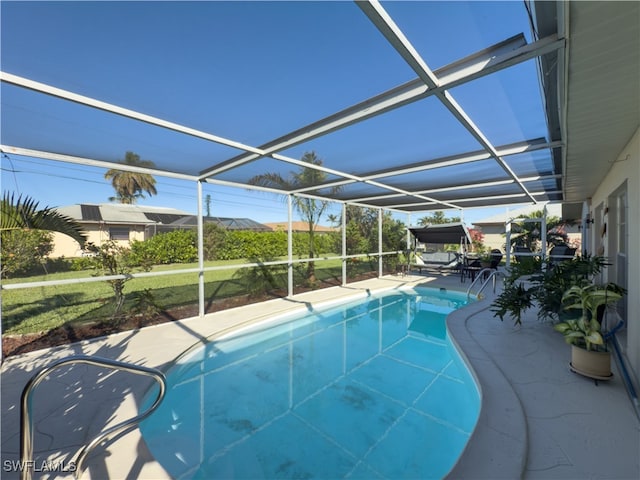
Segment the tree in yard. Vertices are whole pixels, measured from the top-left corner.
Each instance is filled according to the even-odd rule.
[[[526,222],[525,219],[541,219],[544,214],[544,210],[539,210],[526,214],[522,214],[518,216],[511,226],[511,245],[525,246],[530,249],[534,249],[541,239],[540,222]],[[554,244],[567,242],[568,238],[566,231],[566,222],[555,216],[549,216],[546,218],[547,236],[547,241]]]
[[[131,253],[131,249],[119,244],[113,240],[109,240],[104,242],[99,246],[89,243],[87,247],[94,255],[91,259],[95,272],[95,276],[121,276],[122,278],[111,279],[106,281],[111,287],[114,293],[114,304],[113,319],[117,322],[119,320],[124,320],[120,316],[125,300],[124,288],[126,283],[132,278],[131,275],[136,265],[136,260]],[[151,271],[152,264],[144,262],[136,267],[144,271]],[[144,302],[149,300],[152,296],[150,292],[145,292],[146,299],[137,299]]]
[[[145,198],[143,191],[151,196],[156,195],[157,191],[155,187],[156,181],[150,174],[127,171],[112,168],[105,173],[104,178],[110,181],[117,195],[108,199],[111,201],[116,201],[123,204],[135,204],[139,198]],[[151,161],[143,160],[135,153],[129,151],[125,153],[124,165],[143,168],[152,168],[156,165]]]
[[[277,173],[268,173],[255,176],[249,180],[250,184],[290,191],[322,184],[328,179],[325,172],[308,167],[301,167],[299,171],[293,172],[286,178]],[[293,201],[294,207],[308,226],[309,240],[309,258],[315,258],[314,236],[315,228],[330,203],[327,201],[298,196],[294,196]],[[322,166],[322,160],[312,151],[304,153],[301,160],[315,166]],[[309,261],[307,271],[307,282],[312,283],[316,282],[314,261]],[[333,193],[337,192],[339,187],[332,187]]]
[[[423,217],[418,220],[418,224],[422,226],[439,224],[456,223],[461,221],[460,217],[456,217],[446,218],[443,211],[435,211],[433,214]]]

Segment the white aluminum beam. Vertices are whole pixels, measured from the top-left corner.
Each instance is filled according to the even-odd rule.
[[[115,169],[138,173],[143,173],[158,176],[191,181],[197,181],[199,177],[190,175],[176,173],[163,170],[138,167],[120,163],[61,154],[6,145],[0,145],[0,150],[4,153],[14,155],[24,156],[62,162],[109,169]]]
[[[192,136],[242,150],[254,152],[260,155],[265,154],[260,149],[238,142],[162,119],[92,98],[38,82],[2,71],[0,71],[0,80],[8,83],[91,107],[143,122]]]
[[[371,180],[412,173],[454,165],[474,162],[491,158],[491,155],[485,151],[477,151],[459,155],[444,157],[397,168],[387,169],[381,171],[362,174],[360,179],[363,181]],[[536,139],[507,145],[497,148],[497,152],[501,157],[535,151],[537,150],[558,148],[562,146],[562,142],[548,142],[543,138]],[[314,186],[302,188],[295,191],[296,193],[349,184],[354,183],[356,180],[337,180]]]
[[[367,2],[359,1],[358,5],[407,63],[418,75],[431,90],[439,86],[438,79],[431,71],[418,53],[377,0],[372,0]],[[524,193],[535,203],[538,202],[525,187],[514,172],[498,154],[495,148],[447,90],[436,94],[444,105],[458,120],[480,143],[500,165],[510,177],[514,179]]]
[[[420,190],[412,193],[417,194],[431,194],[445,192],[449,191],[464,190],[472,188],[479,188],[503,185],[515,183],[513,179],[506,179],[504,180],[488,181],[476,183],[457,184],[453,186],[422,190]],[[361,202],[366,202],[374,200],[379,200],[390,199],[401,196],[401,194],[388,194],[375,196],[355,198],[354,201]],[[555,174],[553,175],[521,177],[522,182],[525,183],[536,181],[557,179],[563,177],[559,174]]]
[[[420,78],[408,82],[299,129],[265,144],[260,147],[263,152],[268,153],[282,150],[386,112],[460,85],[530,59],[549,51],[561,48],[564,44],[558,41],[555,36],[543,39],[527,46],[523,35],[517,35],[490,47],[435,71],[435,75],[441,76],[440,87],[428,89]],[[261,155],[246,153],[237,156],[201,172],[202,176],[214,175],[257,159]]]

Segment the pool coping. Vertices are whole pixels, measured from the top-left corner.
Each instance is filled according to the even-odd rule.
[[[477,423],[463,452],[457,462],[446,477],[451,479],[506,478],[521,478],[526,467],[528,444],[527,422],[524,410],[519,398],[511,384],[486,350],[472,337],[467,324],[490,309],[491,301],[484,299],[470,304],[449,314],[446,321],[448,331],[452,341],[474,377],[480,392],[481,402]]]

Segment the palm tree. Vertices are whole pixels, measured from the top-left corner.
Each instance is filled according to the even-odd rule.
[[[526,222],[525,219],[541,219],[544,214],[544,210],[539,210],[526,214],[522,214],[515,218],[524,220],[521,222],[516,221],[512,223],[511,245],[524,246],[533,250],[535,243],[541,239],[541,234],[538,222]],[[565,243],[569,240],[566,232],[566,227],[567,223],[560,218],[555,216],[550,216],[546,218],[547,235],[547,242],[555,245]],[[543,250],[547,247],[543,245]]]
[[[21,195],[16,198],[12,194],[5,192],[2,199],[1,206],[0,229],[2,231],[25,229],[43,230],[63,233],[71,237],[79,243],[83,249],[87,238],[86,237],[81,226],[74,220],[70,217],[58,213],[55,209],[48,207],[41,209],[38,208],[39,203],[27,196],[23,198]]]
[[[301,167],[299,172],[291,172],[289,177],[285,178],[277,173],[268,173],[254,176],[249,180],[250,184],[280,189],[289,191],[319,185],[326,181],[328,175],[322,171],[307,167]],[[315,228],[330,202],[305,197],[295,196],[293,200],[293,204],[303,220],[308,223],[309,243],[309,258],[314,258],[315,254],[314,239]],[[312,151],[303,153],[301,160],[312,165],[321,166],[323,161]],[[315,283],[315,268],[314,261],[309,261],[307,271],[307,280],[311,283]],[[339,187],[333,187],[333,193],[337,192]]]
[[[145,198],[143,191],[151,196],[158,194],[155,187],[156,181],[150,174],[119,170],[114,168],[107,171],[104,176],[106,180],[111,180],[112,185],[116,193],[116,197],[110,197],[109,201],[117,201],[123,204],[135,204],[139,198]],[[125,153],[124,165],[146,168],[152,168],[156,165],[151,161],[143,160],[135,153],[129,151]]]

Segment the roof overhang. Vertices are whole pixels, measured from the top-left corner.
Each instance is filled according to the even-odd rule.
[[[543,55],[541,59],[543,86],[550,129],[550,140],[562,138],[564,143],[561,160],[564,176],[562,189],[564,202],[581,202],[592,197],[600,183],[615,162],[640,125],[640,2],[615,1],[586,2],[582,1],[550,2],[535,2],[535,22],[540,36],[555,32],[568,39],[566,48]],[[569,209],[567,215],[581,217],[577,209]]]

